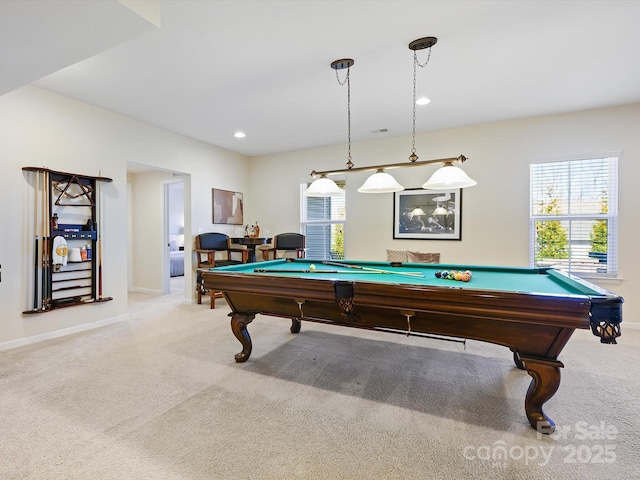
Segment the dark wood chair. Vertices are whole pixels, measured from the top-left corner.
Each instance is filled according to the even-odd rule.
[[[210,295],[210,308],[215,308],[215,299],[223,297],[220,292],[212,292],[204,288],[202,273],[210,268],[246,263],[248,260],[248,252],[246,248],[242,247],[232,247],[230,237],[225,234],[219,233],[211,232],[197,235],[195,238],[195,246],[197,273],[196,285],[197,303],[201,304],[203,295]]]
[[[278,258],[278,252],[283,252],[282,255],[286,255],[287,252],[295,252],[296,258],[305,258],[305,246],[306,238],[304,235],[296,233],[284,233],[276,235],[273,239],[273,246],[267,248],[263,247],[261,249],[263,257],[263,260],[269,260],[271,256],[275,259]]]

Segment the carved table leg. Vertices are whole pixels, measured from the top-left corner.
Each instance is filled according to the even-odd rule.
[[[292,322],[290,329],[291,333],[299,333],[301,329],[301,322],[299,319],[293,318],[292,319],[291,318]]]
[[[543,411],[542,407],[556,392],[560,383],[560,367],[564,367],[562,363],[557,361],[533,358],[520,357],[528,373],[533,378],[527,392],[525,400],[525,409],[527,417],[531,426],[541,433],[550,434],[555,430],[555,424]]]
[[[234,335],[240,342],[242,344],[243,348],[241,352],[235,355],[235,361],[239,363],[246,361],[251,354],[252,348],[252,344],[251,339],[247,330],[247,325],[252,322],[255,317],[253,314],[231,314],[231,328]]]

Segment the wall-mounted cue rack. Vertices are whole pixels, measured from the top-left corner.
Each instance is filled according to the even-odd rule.
[[[29,277],[28,287],[32,295],[32,302],[25,314],[47,312],[58,308],[109,301],[113,299],[102,295],[102,250],[100,188],[102,182],[112,182],[110,178],[61,172],[39,167],[24,167],[23,171],[29,172],[34,188],[33,245],[33,273]]]

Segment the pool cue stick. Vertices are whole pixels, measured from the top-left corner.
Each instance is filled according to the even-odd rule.
[[[42,266],[43,266],[42,279],[43,290],[42,295],[42,310],[49,310],[51,306],[50,273],[50,257],[49,253],[50,243],[50,195],[49,172],[45,171],[43,174],[43,208],[42,227],[43,231]]]
[[[33,293],[33,310],[38,310],[38,268],[39,246],[39,237],[36,233],[35,237],[34,250],[34,270]]]
[[[403,275],[413,277],[423,277],[424,275],[420,272],[398,272],[380,269],[376,269],[372,268],[346,264],[335,262],[323,261],[322,264],[334,266],[337,266],[354,269],[377,273]]]
[[[276,269],[267,269],[255,268],[254,271],[256,273],[310,273],[314,274],[319,273],[342,274],[347,274],[370,273],[372,272],[360,271],[349,271],[327,270],[316,270],[302,269],[298,270]]]
[[[52,194],[51,187],[52,189],[51,175],[50,171],[46,171],[46,202],[47,216],[45,220],[45,230],[47,238],[46,253],[46,282],[47,290],[46,294],[47,304],[47,309],[49,310],[53,307],[52,290],[52,240],[51,236],[52,232],[52,225],[51,221],[52,211]]]
[[[34,233],[35,237],[34,254],[34,271],[33,294],[33,310],[37,310],[39,305],[38,298],[38,290],[39,248],[38,208],[39,200],[39,189],[40,171],[35,171],[35,181],[34,212]]]
[[[96,224],[97,232],[97,252],[98,262],[97,266],[98,272],[98,296],[97,301],[101,301],[103,297],[102,261],[102,236],[101,232],[102,224],[102,204],[100,196],[101,191],[100,186],[100,180],[95,179],[94,182],[94,200],[97,220]],[[101,171],[99,171],[99,177],[101,177]]]
[[[46,213],[45,208],[45,172],[42,170],[41,175],[40,206],[39,206],[41,215],[40,222],[40,228],[42,243],[40,255],[40,277],[41,282],[40,295],[40,309],[45,310],[46,287],[45,268],[45,217]]]

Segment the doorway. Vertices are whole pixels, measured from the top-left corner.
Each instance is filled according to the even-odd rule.
[[[128,251],[129,291],[157,294],[167,294],[174,290],[183,289],[182,299],[187,302],[192,301],[191,277],[190,212],[190,175],[129,162],[128,167],[129,215],[129,247]],[[179,281],[175,282],[175,288],[171,287],[170,251],[173,247],[184,259],[184,272],[187,276],[182,278],[182,286],[178,286]]]
[[[165,262],[167,266],[163,290],[164,294],[175,293],[184,289],[185,267],[185,230],[184,207],[184,183],[181,177],[176,177],[180,179],[173,180],[164,184],[164,234],[167,239],[167,244],[168,248],[166,252]]]

